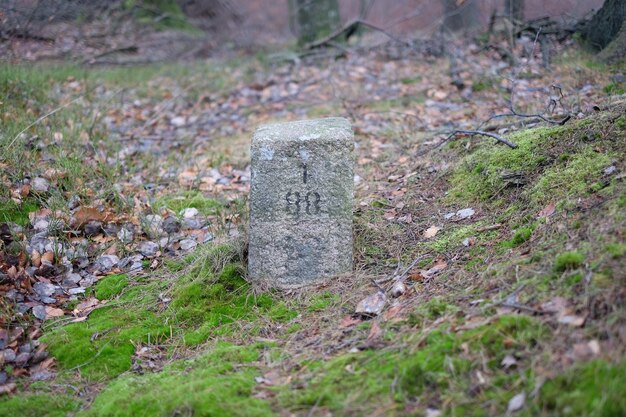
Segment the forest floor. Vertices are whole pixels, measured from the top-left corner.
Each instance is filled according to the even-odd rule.
[[[0,65],[1,110],[0,201],[0,416],[271,416],[439,416],[617,416],[626,414],[626,283],[625,206],[626,102],[624,68],[603,66],[573,45],[559,45],[551,66],[545,69],[532,41],[517,44],[514,63],[505,63],[496,50],[469,44],[456,47],[452,78],[448,58],[429,56],[407,47],[383,47],[337,59],[300,61],[289,55],[232,56],[181,64],[102,68],[52,64]],[[356,143],[354,234],[354,273],[315,287],[286,291],[256,289],[246,282],[246,236],[250,138],[260,123],[342,115],[353,123]],[[449,135],[453,131],[478,129],[508,139],[515,149],[484,135]],[[354,312],[363,300],[375,306],[376,313],[365,317]]]

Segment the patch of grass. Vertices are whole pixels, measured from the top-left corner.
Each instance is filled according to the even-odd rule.
[[[174,29],[188,31],[188,32],[201,34],[202,32],[194,26],[188,21],[179,4],[174,0],[126,0],[124,3],[125,8],[133,10],[138,22],[149,25],[159,30]]]
[[[97,309],[91,313],[88,320],[84,322],[71,324],[55,329],[44,336],[42,340],[49,345],[49,351],[57,360],[60,368],[79,371],[82,376],[91,380],[105,380],[116,376],[130,369],[136,344],[163,342],[170,335],[170,328],[166,323],[165,317],[161,317],[149,310],[147,305],[138,306],[138,299],[134,304],[130,303],[122,307],[108,307]]]
[[[601,178],[603,169],[610,165],[611,160],[611,156],[606,154],[596,152],[592,146],[586,146],[573,156],[564,164],[556,164],[546,170],[536,182],[529,192],[530,198],[538,203],[543,202],[550,198],[553,199],[559,199],[586,194],[591,188],[593,184]]]
[[[503,246],[510,248],[514,248],[519,246],[528,241],[531,237],[534,231],[534,227],[522,227],[517,229],[510,240],[503,242]]]
[[[626,254],[626,244],[620,243],[610,243],[605,246],[606,251],[612,258],[616,259],[622,257]]]
[[[34,200],[26,199],[20,205],[10,200],[4,203],[0,202],[0,222],[12,222],[25,227],[30,221],[28,216],[30,212],[36,211],[39,209],[39,205]]]
[[[618,83],[608,83],[603,89],[604,92],[610,95],[621,95],[626,93],[626,88],[625,90],[624,84]]]
[[[583,265],[585,259],[583,254],[577,251],[569,251],[557,255],[555,259],[554,266],[554,270],[558,272],[563,272],[569,270],[575,269]]]
[[[483,77],[473,83],[472,88],[473,92],[479,92],[492,89],[494,85],[494,80],[490,78],[485,78]]]
[[[341,355],[330,360],[302,363],[302,377],[294,381],[294,386],[276,387],[278,401],[281,406],[290,410],[306,410],[313,406],[327,409],[331,414],[352,415],[371,415],[372,406],[390,416],[406,415],[405,405],[409,403],[429,404],[449,409],[451,402],[470,404],[474,410],[487,399],[498,403],[502,415],[510,396],[507,391],[516,383],[515,378],[509,377],[501,369],[499,362],[506,353],[518,349],[532,349],[547,333],[538,321],[524,316],[502,316],[492,323],[464,333],[454,333],[444,328],[438,329],[426,336],[418,336],[422,342],[414,350],[391,348],[383,350],[373,350]],[[487,360],[491,369],[499,379],[499,383],[490,385],[478,394],[468,394],[471,386],[473,373],[482,368],[482,360]],[[470,356],[463,354],[463,346],[469,346]]]
[[[613,364],[600,360],[595,360],[573,367],[563,374],[545,383],[537,398],[524,414],[528,416],[537,415],[579,416],[596,417],[614,417],[626,415],[626,396],[624,396],[624,388],[626,384],[626,363]]]
[[[453,225],[445,229],[439,234],[435,240],[423,243],[425,247],[439,253],[445,253],[461,245],[464,239],[471,237],[477,234],[476,230],[482,226],[482,223],[478,222],[473,224],[456,227]]]
[[[519,172],[526,180],[528,184],[522,188],[521,198],[531,203],[528,207],[534,210],[544,206],[547,202],[561,199],[565,201],[592,193],[595,185],[602,179],[603,171],[618,154],[623,147],[626,140],[626,133],[615,126],[615,115],[610,112],[604,112],[592,118],[580,120],[564,126],[544,127],[524,130],[510,135],[510,139],[518,145],[517,150],[501,146],[482,145],[472,154],[466,156],[460,165],[453,173],[450,180],[452,185],[447,200],[458,205],[478,202],[497,203],[496,197],[505,198],[509,195],[519,197],[519,187],[508,187],[502,173],[511,172]]]
[[[258,359],[263,349],[263,345],[255,344],[245,347],[222,343],[215,346],[205,354],[194,360],[173,362],[160,372],[141,376],[135,375],[120,377],[106,387],[96,398],[89,410],[78,414],[83,417],[96,416],[100,417],[113,416],[119,417],[144,415],[153,417],[181,415],[216,416],[273,416],[269,403],[253,396],[253,388],[257,385],[255,378],[260,372],[250,364]]]
[[[62,369],[80,370],[82,376],[92,380],[107,380],[128,370],[132,363],[132,357],[138,345],[150,343],[156,345],[181,341],[189,345],[196,345],[206,342],[212,335],[231,335],[244,324],[253,322],[260,317],[279,322],[286,322],[298,315],[283,302],[276,301],[270,294],[254,294],[241,275],[242,268],[236,263],[237,252],[232,246],[224,245],[210,248],[197,256],[189,270],[173,282],[163,282],[157,279],[130,286],[126,275],[116,275],[105,278],[96,288],[96,295],[100,298],[112,298],[124,291],[112,305],[94,310],[85,322],[71,324],[51,330],[43,338]],[[161,310],[159,297],[162,293],[173,298],[167,309]]]
[[[251,322],[260,316],[281,322],[287,321],[298,315],[282,302],[278,302],[269,294],[252,294],[250,286],[243,278],[241,265],[236,263],[237,255],[231,246],[219,246],[211,249],[197,260],[191,270],[178,280],[172,291],[171,310],[177,323],[186,329],[183,339],[184,343],[191,346],[203,343],[213,334],[228,335],[239,329],[243,322]]]
[[[196,208],[201,213],[205,215],[210,215],[218,213],[223,208],[223,204],[216,199],[205,197],[201,192],[195,191],[187,191],[179,194],[169,195],[156,202],[155,209],[165,207],[177,213],[186,208]]]
[[[49,394],[29,394],[0,398],[0,417],[13,417],[17,416],[24,417],[39,417],[43,416],[50,417],[65,417],[78,410],[79,404],[71,397],[67,395]]]
[[[98,281],[95,292],[95,297],[100,300],[107,300],[112,298],[116,296],[122,292],[124,288],[128,287],[128,276],[125,274],[119,274],[117,275],[111,275],[104,278]]]
[[[340,301],[340,295],[336,294],[326,291],[312,298],[307,308],[308,312],[317,312],[326,310],[330,306]]]

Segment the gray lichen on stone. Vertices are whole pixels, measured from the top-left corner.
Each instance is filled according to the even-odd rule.
[[[352,128],[347,120],[342,118],[329,118],[268,125],[260,127],[253,137],[251,153],[252,167],[250,206],[249,278],[253,281],[262,281],[276,287],[291,288],[312,284],[352,270],[353,149],[354,145]]]

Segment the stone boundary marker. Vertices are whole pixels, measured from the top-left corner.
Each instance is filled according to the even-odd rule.
[[[321,282],[326,279],[352,270],[353,245],[352,228],[354,178],[353,171],[354,136],[350,123],[345,118],[327,118],[261,126],[254,134],[251,150],[251,173],[249,249],[248,276],[252,282],[262,282],[274,287],[293,288]]]

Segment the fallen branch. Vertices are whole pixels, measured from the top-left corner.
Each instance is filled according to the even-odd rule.
[[[512,142],[497,134],[478,130],[455,130],[441,143],[437,147],[442,145],[447,142],[455,136],[460,135],[468,135],[472,136],[477,135],[490,137],[496,139],[497,141],[506,145],[513,149],[517,148],[519,146]]]
[[[380,27],[366,21],[360,19],[356,19],[348,22],[344,25],[327,36],[315,41],[309,43],[304,46],[304,49],[312,49],[319,48],[326,45],[331,45],[330,43],[345,33],[347,37],[351,36],[357,30],[360,25],[380,32],[384,34],[391,39],[406,45],[410,45],[410,43],[397,37]]]

